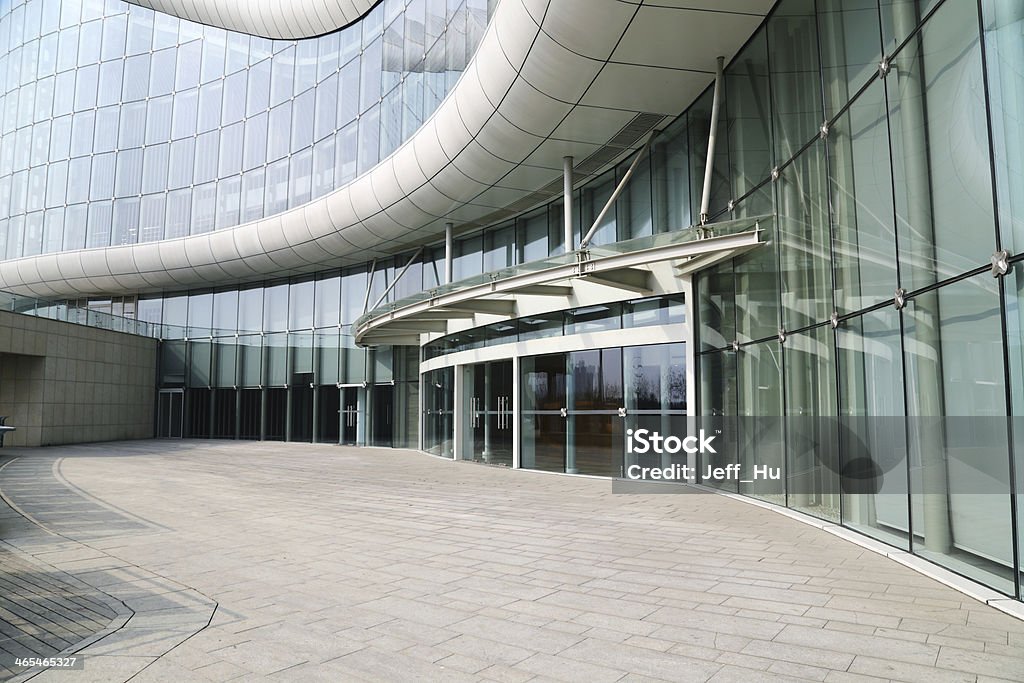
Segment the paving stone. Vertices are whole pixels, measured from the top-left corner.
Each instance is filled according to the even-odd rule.
[[[768,659],[801,664],[841,671],[847,671],[854,658],[854,656],[824,649],[757,640],[753,640],[740,651],[744,654],[752,655]]]
[[[116,613],[96,592],[124,600],[137,614],[116,617],[111,635],[87,646],[95,652],[85,672],[47,672],[33,680],[125,680],[430,681],[766,681],[823,680],[827,683],[876,683],[880,680],[1021,680],[1024,669],[1024,624],[909,569],[818,529],[722,496],[618,496],[604,480],[553,476],[450,462],[407,451],[300,444],[143,441],[22,451],[5,448],[4,457],[24,460],[10,479],[0,470],[0,490],[65,535],[57,538],[0,507],[6,542],[34,563],[51,560],[50,571],[37,573],[37,585],[52,591],[67,580],[82,588],[63,605],[42,597],[28,612],[22,604],[6,612],[8,633],[0,632],[0,649],[18,637],[37,638],[78,638]],[[86,621],[58,635],[45,629],[44,607],[62,618],[81,613]],[[27,589],[23,577],[0,571],[0,596]],[[35,492],[30,477],[53,477]]]
[[[827,629],[817,629],[793,625],[787,625],[775,639],[779,642],[853,654],[869,652],[875,656],[895,661],[919,664],[934,665],[939,650],[937,646],[896,640],[874,636],[832,631]]]
[[[887,660],[872,656],[858,655],[849,668],[849,672],[914,683],[968,683],[974,680],[974,675],[947,670],[943,671],[931,666],[925,666],[903,662]]]

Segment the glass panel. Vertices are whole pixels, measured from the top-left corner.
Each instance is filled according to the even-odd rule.
[[[380,120],[379,106],[375,105],[365,113],[358,120],[358,172],[363,172],[377,164],[379,158]]]
[[[191,205],[192,193],[186,189],[171,191],[167,194],[166,207],[165,232],[164,237],[166,239],[184,236],[188,234],[191,223]]]
[[[773,226],[764,230],[763,239],[768,245],[755,249],[752,253],[733,259],[734,271],[736,326],[736,338],[742,342],[777,336],[780,326],[780,281],[776,241],[777,229]]]
[[[516,241],[518,252],[518,263],[525,263],[549,257],[548,240],[548,224],[547,209],[545,208],[517,220],[517,227],[518,233]]]
[[[316,332],[314,337],[315,355],[315,381],[319,384],[335,384],[341,381],[339,358],[340,341],[339,332],[335,330],[320,331]]]
[[[582,195],[583,199],[582,228],[584,234],[590,230],[602,210],[610,198],[614,188],[614,174],[606,174],[603,181],[596,183],[590,183],[583,188]],[[616,212],[611,209],[604,215],[590,243],[594,245],[608,244],[617,241],[616,222]]]
[[[742,347],[736,355],[736,409],[739,416],[738,457],[744,471],[751,472],[755,464],[785,470],[785,444],[782,415],[782,372],[781,347],[777,341],[768,341]],[[784,482],[761,479],[748,483],[739,484],[739,492],[780,504],[785,504]]]
[[[627,347],[623,348],[624,360],[625,406],[628,412],[641,411],[683,411],[687,410],[685,344],[673,344]],[[661,429],[662,435],[672,433]]]
[[[216,196],[217,190],[216,183],[212,182],[196,187],[193,191],[192,212],[189,227],[192,234],[199,234],[211,231],[215,228],[216,210]]]
[[[212,324],[215,335],[231,335],[237,330],[239,293],[236,289],[215,293],[213,300],[213,313]]]
[[[726,76],[725,104],[728,110],[728,141],[730,177],[733,198],[738,199],[769,178],[773,162],[771,122],[764,105],[770,101],[766,31],[759,31],[751,41],[729,66]],[[734,217],[758,215],[771,212],[772,208],[771,186],[763,186],[756,194],[739,204],[740,210]]]
[[[238,357],[239,379],[242,386],[256,387],[263,385],[261,368],[262,362],[262,337],[258,335],[241,335],[238,339]]]
[[[697,288],[699,311],[698,333],[701,350],[726,347],[736,339],[736,303],[737,295],[735,290],[736,280],[731,262],[727,262],[704,271],[700,275]]]
[[[779,231],[781,242],[783,324],[786,329],[796,329],[827,320],[832,312],[832,266],[827,194],[824,144],[819,141],[799,156],[792,165],[785,169],[777,183],[779,198]]]
[[[290,148],[293,153],[299,150],[311,146],[313,139],[314,90],[310,89],[294,98],[292,106],[292,120],[288,129],[290,133]]]
[[[817,34],[813,0],[782,0],[776,7],[768,22],[768,43],[771,56],[771,87],[776,159],[780,164],[793,157],[802,146],[816,134],[824,120],[822,109]]]
[[[998,281],[985,273],[913,297],[904,310],[907,411],[913,419],[910,424],[910,479],[912,494],[911,511],[914,552],[1008,594],[1013,589],[1008,436],[1006,426],[1006,387],[998,287]]]
[[[984,89],[977,85],[982,82],[981,57],[976,6],[969,3],[945,2],[922,29],[893,59],[893,67],[887,79],[902,287],[914,290],[988,263],[995,246],[995,237]],[[914,3],[893,3],[893,11],[913,11]]]
[[[1013,0],[984,0],[985,34],[985,47],[991,126],[1002,248],[1013,254],[1024,252],[1024,136],[1024,89],[1020,86],[1024,78],[1024,7]]]
[[[208,337],[213,323],[213,294],[195,294],[188,297],[188,337]]]
[[[288,339],[290,362],[289,372],[290,376],[289,385],[306,386],[313,382],[313,334],[308,332],[290,333]]]
[[[215,227],[218,229],[235,225],[240,222],[240,194],[241,178],[236,176],[222,180],[217,183],[217,203]]]
[[[239,292],[238,325],[239,331],[259,331],[263,329],[263,320],[264,294],[262,288],[243,289]]]
[[[897,287],[895,230],[891,186],[891,166],[886,160],[889,155],[889,143],[884,86],[881,82],[874,82],[833,125],[827,142],[831,168],[830,183],[835,250],[836,306],[840,314],[862,309],[892,297]]]
[[[316,87],[315,102],[314,127],[313,140],[319,140],[335,131],[338,105],[337,101],[338,93],[338,77],[334,75]]]
[[[654,229],[658,232],[681,229],[693,223],[690,217],[690,195],[689,158],[687,150],[686,118],[684,115],[664,133],[658,136],[651,148],[651,158],[654,168],[653,186],[654,206]]]
[[[293,283],[289,286],[289,322],[287,330],[304,330],[313,327],[314,282],[310,280],[306,281]]]
[[[244,138],[243,169],[247,171],[265,163],[267,157],[268,133],[267,126],[268,114],[264,112],[256,116],[249,118],[244,124],[245,129]]]
[[[311,199],[312,176],[312,149],[306,149],[292,155],[290,162],[289,177],[289,207],[295,207],[307,202]]]
[[[786,437],[787,453],[786,468],[789,506],[815,516],[835,521],[839,521],[839,462],[836,424],[832,418],[836,413],[836,379],[833,332],[830,326],[821,326],[806,332],[788,336],[785,343]]]
[[[242,175],[242,184],[241,191],[242,197],[241,214],[240,221],[246,222],[262,218],[264,214],[265,186],[265,173],[263,168],[251,171]]]
[[[340,320],[341,304],[341,280],[339,275],[330,275],[316,280],[314,301],[315,305],[314,325],[319,328],[339,325]]]
[[[244,127],[241,122],[225,127],[221,130],[218,176],[222,178],[238,173],[242,170],[243,140]]]
[[[264,299],[263,314],[263,328],[257,328],[269,331],[283,331],[288,329],[288,284],[284,283],[266,287],[262,290]]]
[[[172,139],[177,139],[190,136],[195,134],[198,111],[198,89],[194,89],[183,92],[179,92],[174,95],[174,101],[172,119]]]
[[[560,409],[566,408],[566,357],[563,353],[544,356],[525,357],[521,361],[521,464],[522,468],[561,472],[565,472],[566,440],[566,418],[559,414]]]
[[[481,235],[455,240],[453,266],[453,280],[457,281],[481,274],[482,270],[482,249],[483,243]]]
[[[880,25],[877,0],[818,0],[817,6],[822,69],[824,79],[826,103],[826,118],[830,119],[847,103],[860,87],[876,76],[882,57]]]
[[[142,177],[142,192],[148,194],[165,191],[168,187],[167,178],[170,146],[166,144],[145,147]]]
[[[519,319],[519,337],[520,341],[525,341],[531,339],[535,339],[552,336],[560,336],[563,332],[563,313],[557,312],[548,314],[536,316],[528,316]]]
[[[263,384],[267,386],[285,386],[288,381],[288,337],[287,333],[264,334],[263,349]]]
[[[381,78],[382,50],[381,39],[375,40],[364,50],[361,61],[360,95],[359,100],[361,113],[365,111],[378,102],[381,96]]]
[[[164,228],[166,208],[166,199],[164,195],[143,196],[140,203],[140,209],[139,242],[147,242],[162,239],[164,235]]]
[[[842,469],[842,505],[843,523],[869,535],[909,551],[909,524],[905,414],[903,391],[903,369],[899,314],[894,307],[886,307],[857,318],[844,321],[837,330],[837,351],[839,386],[839,429]]]
[[[618,227],[618,240],[629,239],[653,234],[651,179],[651,160],[645,156],[639,163],[616,203]],[[618,181],[621,181],[628,167],[622,163],[617,172]]]
[[[116,246],[135,243],[138,239],[139,231],[139,211],[141,202],[140,198],[115,199],[113,213],[113,231],[111,244]]]
[[[448,367],[428,372],[423,375],[424,392],[423,397],[423,423],[424,431],[423,444],[426,451],[432,454],[450,458],[454,457],[453,439],[454,435],[453,415],[454,411],[454,368]]]
[[[566,441],[566,472],[610,476],[621,475],[624,444],[624,423],[617,410],[623,406],[622,349],[614,348],[570,353],[566,390],[570,414],[568,419]]]
[[[668,296],[632,301],[624,306],[623,329],[629,329],[639,327],[659,325],[680,325],[686,322],[686,311],[683,295],[670,295]]]
[[[334,137],[329,137],[315,145],[313,151],[313,168],[312,197],[316,198],[325,195],[335,187],[334,178],[334,166],[336,153]]]
[[[212,385],[211,369],[213,353],[212,355],[212,341],[188,341],[189,352],[188,375],[188,386],[195,387],[207,387]]]
[[[622,304],[606,304],[575,309],[566,313],[565,334],[576,334],[599,331],[622,329]]]
[[[88,248],[109,246],[110,242],[112,215],[112,202],[108,201],[90,203],[88,211],[88,235],[86,246]]]

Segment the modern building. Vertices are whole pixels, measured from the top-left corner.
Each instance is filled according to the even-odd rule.
[[[760,465],[779,469],[779,479],[700,481],[784,505],[901,548],[1019,599],[1024,576],[1024,400],[1024,115],[1024,4],[1014,0],[700,0],[648,3],[620,0],[315,0],[236,2],[157,0],[1,0],[0,5],[0,284],[21,311],[114,324],[159,338],[153,432],[158,436],[303,441],[418,448],[439,456],[557,472],[623,477],[632,464]],[[631,449],[630,429],[684,437],[702,427],[720,436],[716,452],[652,458]]]

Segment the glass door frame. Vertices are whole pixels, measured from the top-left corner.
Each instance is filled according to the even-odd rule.
[[[182,439],[184,435],[184,388],[163,388],[158,390],[156,416],[156,432],[157,438]],[[177,423],[175,426],[174,413],[175,402],[177,402]],[[166,416],[164,414],[163,404],[166,396]],[[163,427],[165,423],[167,427],[165,435]],[[177,426],[177,435],[173,434]]]
[[[461,410],[467,418],[459,459],[480,461],[486,464],[505,464],[515,466],[515,409],[516,363],[510,358],[501,358],[462,366],[464,389]],[[498,387],[499,377],[496,373],[507,374],[507,387]],[[480,437],[475,433],[477,429],[482,429],[482,448],[477,448]],[[500,452],[504,453],[507,447],[507,456],[500,457],[501,462],[496,462],[495,457]]]

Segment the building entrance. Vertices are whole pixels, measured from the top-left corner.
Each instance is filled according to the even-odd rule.
[[[604,476],[624,476],[625,466],[641,462],[637,455],[626,454],[626,430],[640,428],[667,434],[686,435],[686,372],[684,343],[598,349],[521,358],[521,466],[530,469]]]
[[[463,458],[496,465],[513,466],[513,411],[512,407],[513,377],[512,360],[475,364],[468,368],[466,402],[463,413],[469,416],[469,428],[472,436],[464,441]]]
[[[179,439],[183,437],[184,393],[183,389],[167,389],[158,391],[157,420],[157,438],[174,438]]]
[[[346,386],[341,389],[341,413],[340,443],[344,445],[358,445],[359,410],[359,403],[358,396],[360,387]]]
[[[371,445],[381,447],[393,447],[394,433],[394,407],[395,387],[390,384],[376,384],[371,387],[370,392],[372,397],[371,426]]]

